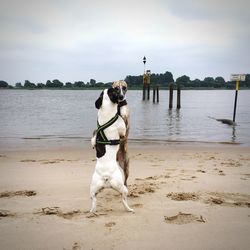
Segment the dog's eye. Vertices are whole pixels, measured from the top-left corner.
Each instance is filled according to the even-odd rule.
[[[124,86],[122,88],[123,91],[126,91],[127,88]]]
[[[119,91],[119,87],[115,87],[115,91],[119,92],[117,91]]]

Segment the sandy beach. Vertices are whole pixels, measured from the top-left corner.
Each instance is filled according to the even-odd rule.
[[[111,189],[103,190],[98,196],[96,214],[90,214],[89,186],[95,163],[95,151],[88,146],[81,148],[62,148],[46,150],[6,151],[0,153],[0,169],[1,173],[0,192],[0,249],[60,249],[71,250],[82,249],[86,250],[165,249],[250,249],[250,148],[238,145],[208,144],[195,144],[171,143],[167,145],[130,145],[129,151],[130,159],[129,193],[128,204],[134,209],[136,213],[129,213],[124,210],[120,195]]]

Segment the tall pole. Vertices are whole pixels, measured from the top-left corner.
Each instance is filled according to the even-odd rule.
[[[143,81],[143,98],[141,99],[145,100],[146,92],[146,84],[145,79],[146,81],[145,76],[145,70],[146,58],[144,55],[143,60],[144,66]]]
[[[233,120],[234,124],[235,122],[236,111],[237,103],[238,93],[239,85],[239,81],[236,81],[236,85],[235,98],[234,107]]]

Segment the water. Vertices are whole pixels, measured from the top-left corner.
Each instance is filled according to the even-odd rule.
[[[188,90],[182,91],[181,101],[182,107],[179,111],[175,109],[176,99],[176,95],[174,95],[174,109],[168,110],[168,91],[161,90],[160,93],[160,103],[153,105],[152,100],[143,102],[141,99],[142,95],[141,91],[129,91],[127,95],[130,110],[131,122],[130,136],[129,137],[131,141],[158,141],[162,142],[167,141],[221,142],[236,143],[243,143],[243,145],[250,145],[250,90],[239,90],[236,119],[237,125],[233,127],[221,123],[208,117],[232,119],[235,92],[232,90]],[[50,90],[0,90],[0,149],[39,147],[74,145],[81,143],[88,142],[96,125],[97,111],[94,106],[94,102],[98,97],[101,91],[95,90],[76,91]]]

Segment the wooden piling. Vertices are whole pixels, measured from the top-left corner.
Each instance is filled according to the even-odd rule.
[[[174,84],[170,83],[169,88],[169,109],[172,109],[173,107],[173,85]]]
[[[156,89],[157,88],[153,87],[153,103],[155,103],[155,97]]]
[[[143,97],[142,98],[144,102],[146,95],[146,86],[147,85],[143,84]]]
[[[157,102],[159,102],[159,86],[156,87],[156,88]]]
[[[179,85],[177,87],[177,109],[180,109],[181,107],[181,89]]]
[[[147,89],[147,99],[150,100],[150,84],[148,84]]]

